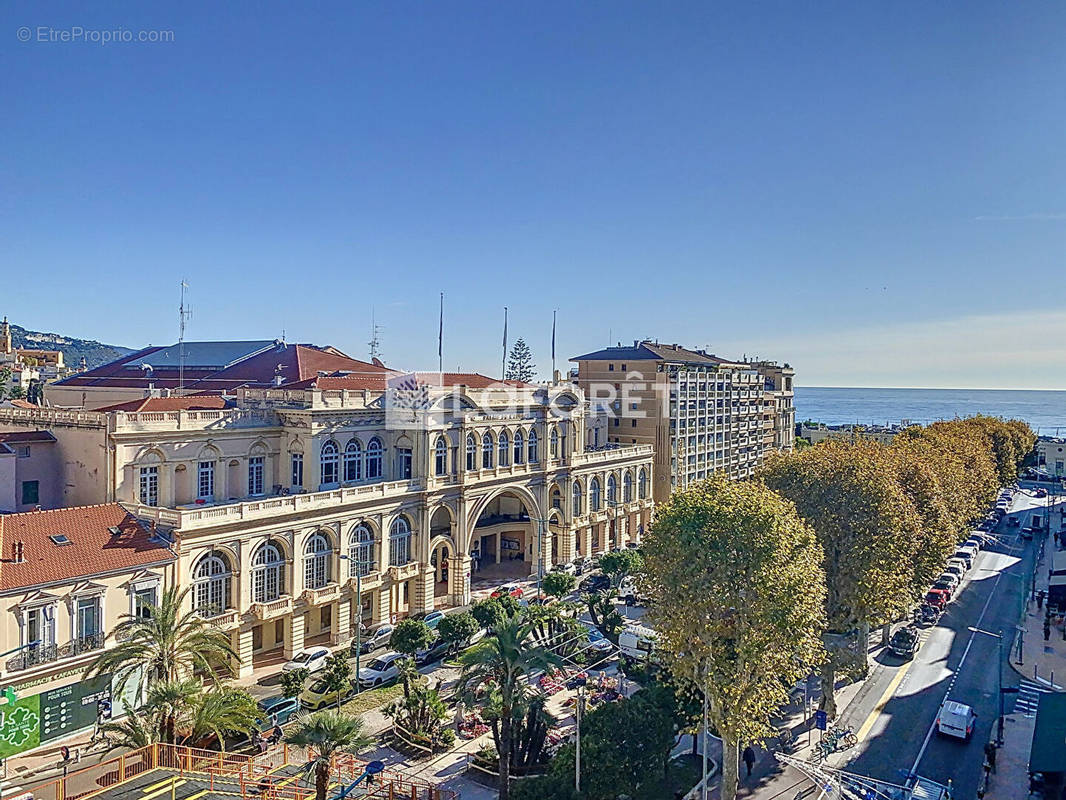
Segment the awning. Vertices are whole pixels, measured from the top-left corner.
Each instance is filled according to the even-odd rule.
[[[1066,693],[1052,692],[1042,692],[1039,699],[1028,771],[1046,773],[1066,772]]]

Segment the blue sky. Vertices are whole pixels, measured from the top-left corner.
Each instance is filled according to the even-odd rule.
[[[403,2],[383,3],[5,3],[0,32],[0,78],[4,107],[0,138],[0,312],[28,327],[134,346],[175,341],[179,279],[191,283],[191,339],[286,337],[337,346],[365,358],[373,306],[387,362],[406,368],[435,367],[438,293],[446,292],[446,367],[498,373],[502,306],[510,306],[510,337],[525,336],[546,375],[552,308],[559,309],[559,358],[645,336],[790,361],[806,384],[1066,388],[1066,160],[1066,5],[1059,3],[891,3]],[[172,31],[172,43],[40,41],[73,29]]]

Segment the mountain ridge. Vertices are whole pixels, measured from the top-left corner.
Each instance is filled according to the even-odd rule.
[[[12,343],[15,348],[45,350],[58,350],[63,352],[65,366],[76,368],[83,356],[89,368],[105,364],[127,354],[134,352],[134,349],[71,336],[67,336],[52,332],[43,332],[27,329],[11,322]]]

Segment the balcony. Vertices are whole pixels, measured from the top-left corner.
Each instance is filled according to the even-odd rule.
[[[388,568],[387,575],[395,581],[403,581],[416,576],[420,568],[419,562],[412,561],[402,565],[392,565]]]
[[[361,580],[358,581],[363,591],[368,591],[379,587],[382,583],[383,577],[381,571],[371,571],[361,577]],[[355,576],[351,576],[347,582],[354,592],[357,587],[357,580]]]
[[[204,620],[221,629],[226,630],[232,629],[238,626],[240,621],[240,616],[237,609],[214,610],[212,609],[198,609],[197,614]]]
[[[252,604],[251,609],[251,614],[261,621],[265,621],[278,618],[291,613],[293,608],[292,598],[287,595],[272,601]]]
[[[331,601],[339,597],[340,591],[340,585],[337,583],[330,583],[317,588],[306,588],[300,598],[306,603],[314,605]]]
[[[74,639],[67,647],[70,650],[69,655],[79,655],[104,648],[105,634],[101,632],[98,632]]]
[[[18,671],[53,662],[60,658],[59,647],[54,645],[40,645],[29,648],[15,655],[6,662],[5,669],[10,672]]]

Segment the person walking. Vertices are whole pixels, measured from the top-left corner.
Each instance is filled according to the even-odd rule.
[[[756,760],[756,755],[752,747],[749,745],[743,751],[742,757],[746,767],[746,777],[750,779]]]
[[[996,771],[996,764],[997,746],[992,742],[990,741],[986,743],[984,750],[986,761],[989,766],[989,770],[994,774]]]
[[[1045,642],[1049,641],[1050,637],[1051,630],[1049,618],[1045,618],[1043,626],[1043,634]]]

